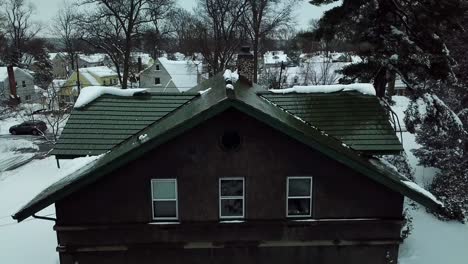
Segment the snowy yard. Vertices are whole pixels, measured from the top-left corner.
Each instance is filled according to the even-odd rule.
[[[28,264],[32,263],[51,264],[58,264],[58,255],[55,249],[57,245],[56,236],[52,228],[54,223],[50,221],[40,220],[30,218],[19,224],[10,217],[13,213],[43,189],[60,178],[90,162],[94,158],[85,158],[61,161],[62,169],[58,169],[54,157],[34,160],[23,166],[14,170],[0,172],[0,263]],[[400,246],[400,264],[466,264],[468,259],[468,226],[457,222],[442,222],[426,212],[424,208],[411,209],[414,227],[413,234]],[[430,182],[434,174],[434,169],[416,166],[417,160],[409,150],[419,147],[414,141],[414,136],[404,131],[403,139],[404,145],[410,160],[416,171],[416,182],[424,187]],[[13,140],[10,138],[7,145],[0,142],[0,164],[2,158],[18,159],[23,154],[18,149],[38,147],[31,142],[20,139]],[[402,119],[404,110],[409,100],[403,97],[395,97],[397,102],[393,108]],[[37,215],[54,217],[54,207],[50,206],[42,211]],[[0,134],[4,134],[4,129],[2,125]]]

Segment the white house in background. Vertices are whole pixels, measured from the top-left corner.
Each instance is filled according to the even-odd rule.
[[[265,68],[274,67],[278,67],[280,66],[282,62],[286,64],[288,63],[288,58],[287,54],[284,53],[284,51],[268,51],[264,54],[263,59],[263,63]]]
[[[16,67],[13,68],[16,84],[16,93],[19,98],[24,102],[29,102],[34,99],[35,92],[34,85],[34,78],[31,72],[27,70]],[[7,100],[10,98],[11,92],[8,75],[7,67],[0,67],[0,101]]]
[[[201,77],[202,63],[197,61],[177,61],[169,60],[166,58],[162,57],[155,60],[154,64],[144,70],[140,74],[140,88],[146,88],[153,92],[171,92],[175,93],[184,92],[195,86],[199,83]]]
[[[95,54],[80,54],[78,63],[80,68],[84,68],[102,66],[106,65],[109,61],[109,59],[107,55],[102,53],[97,53]]]

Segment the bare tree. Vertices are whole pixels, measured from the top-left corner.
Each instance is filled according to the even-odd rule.
[[[77,42],[79,37],[78,30],[78,23],[77,13],[74,6],[70,2],[64,1],[64,7],[60,8],[56,17],[54,18],[52,28],[52,32],[59,36],[61,42],[64,47],[67,54],[67,59],[71,66],[71,69],[74,71],[76,63],[77,47]]]
[[[292,21],[292,15],[294,6],[300,1],[296,0],[247,0],[248,8],[243,17],[243,25],[252,43],[254,56],[254,63],[256,66],[254,69],[254,82],[257,82],[259,47],[261,40],[265,38],[269,34],[283,27],[288,27]]]
[[[121,85],[123,89],[127,88],[127,84],[130,75],[131,53],[135,45],[135,41],[139,38],[142,27],[155,20],[156,9],[167,4],[169,0],[81,0],[80,5],[88,8],[86,14],[91,8],[96,11],[84,16],[80,21],[84,40],[90,44],[106,52],[115,65]]]
[[[196,36],[197,42],[199,45],[199,49],[207,62],[210,74],[213,75],[222,71],[227,67],[232,60],[234,55],[242,43],[245,38],[245,34],[242,28],[241,20],[247,9],[248,4],[246,0],[199,0],[196,11],[197,15],[193,26]]]
[[[13,56],[13,60],[18,63],[20,60],[24,51],[25,44],[30,40],[35,37],[41,28],[39,23],[32,23],[32,15],[34,14],[35,10],[34,6],[29,2],[25,0],[5,0],[2,6],[4,10],[3,14],[6,18],[6,31],[7,35],[11,40],[15,51],[15,55]]]
[[[301,68],[301,73],[300,73],[303,77],[303,85],[329,85],[334,84],[338,81],[339,77],[337,70],[339,70],[337,63],[333,63],[330,57],[325,57],[322,61],[318,62],[314,62],[310,61],[304,63]]]
[[[43,120],[46,122],[50,136],[46,134],[42,133],[42,135],[47,141],[55,143],[58,139],[63,128],[70,115],[71,110],[71,106],[60,102],[60,97],[58,93],[60,88],[53,83],[51,83],[49,87],[44,94],[45,98],[45,102],[47,105],[47,110],[43,114]]]

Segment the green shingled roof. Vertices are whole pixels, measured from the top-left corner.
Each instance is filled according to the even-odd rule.
[[[328,134],[337,138],[347,145],[356,150],[371,154],[398,154],[403,148],[390,123],[388,115],[384,110],[375,96],[364,95],[357,92],[345,92],[329,93],[301,94],[294,93],[286,94],[275,94],[267,92],[259,94],[264,98],[268,100],[291,114],[295,115]]]
[[[404,182],[409,180],[393,172],[381,164],[370,161],[367,157],[359,155],[356,151],[345,146],[338,140],[313,127],[276,106],[272,103],[257,96],[260,88],[258,86],[250,87],[239,82],[234,85],[235,90],[226,90],[222,76],[217,76],[218,82],[213,82],[216,88],[194,99],[190,103],[176,109],[163,118],[147,127],[115,147],[102,157],[72,174],[60,180],[39,194],[15,214],[13,218],[21,221],[55,202],[64,198],[80,189],[93,183],[102,177],[142,156],[153,149],[215,116],[231,108],[238,110],[256,119],[312,148],[381,184],[412,199],[417,202],[431,209],[441,209],[441,204],[425,193],[412,188]],[[148,139],[144,141],[139,140],[139,135],[144,135]]]
[[[151,93],[130,97],[126,97],[110,95],[105,95],[95,100],[84,108],[78,109],[74,109],[59,139],[52,152],[58,158],[73,158],[79,156],[94,155],[98,155],[106,152],[138,132],[157,121],[188,102],[199,94],[159,94]]]

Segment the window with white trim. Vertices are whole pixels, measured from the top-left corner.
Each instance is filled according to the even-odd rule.
[[[312,201],[312,177],[287,177],[287,200],[286,209],[287,217],[311,217]]]
[[[244,218],[245,202],[245,187],[244,178],[219,178],[219,214],[221,219],[233,219]]]
[[[153,214],[153,219],[158,220],[178,220],[178,211],[177,188],[177,179],[151,179],[152,200]]]

